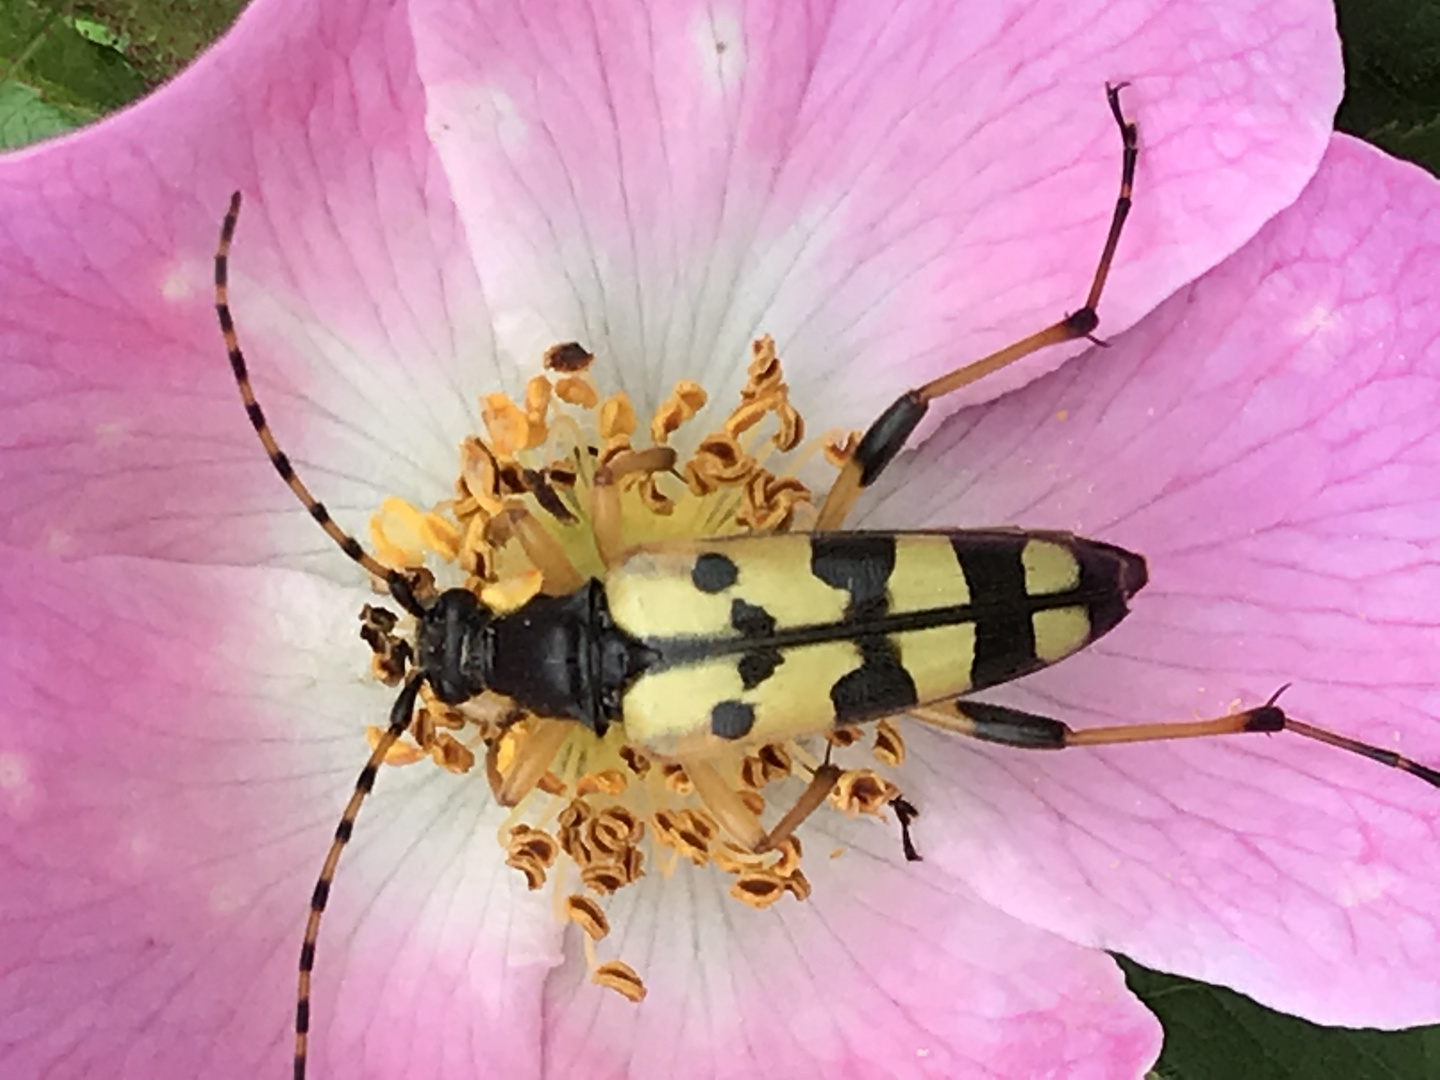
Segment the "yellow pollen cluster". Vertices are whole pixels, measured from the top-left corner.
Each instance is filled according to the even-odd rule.
[[[370,522],[370,539],[382,562],[418,572],[417,596],[433,595],[433,574],[458,579],[498,615],[514,611],[539,593],[565,594],[605,570],[592,526],[592,489],[601,482],[619,483],[626,543],[804,528],[815,520],[811,491],[792,471],[812,453],[839,467],[856,445],[854,432],[824,438],[799,452],[806,428],[790,397],[771,338],[756,340],[739,402],[718,429],[688,442],[695,447],[682,462],[672,444],[707,403],[707,392],[694,382],[677,383],[643,426],[626,394],[601,395],[589,374],[593,356],[573,342],[546,351],[545,372],[527,381],[522,401],[494,392],[480,401],[484,433],[463,440],[454,498],[424,512],[397,498],[387,498]],[[643,979],[621,960],[598,960],[594,949],[610,932],[602,900],[653,872],[669,876],[685,863],[730,875],[729,895],[751,908],[765,908],[789,894],[801,902],[810,895],[799,838],[787,836],[766,853],[750,851],[727,834],[680,763],[653,759],[626,741],[620,724],[602,738],[570,721],[527,716],[507,700],[487,693],[458,706],[443,705],[425,688],[407,737],[392,747],[385,763],[400,766],[426,760],[456,774],[470,773],[479,759],[496,800],[512,809],[498,836],[506,861],[534,891],[550,885],[559,917],[579,927],[594,982],[637,1002],[646,995]],[[883,721],[870,732],[854,728],[831,731],[818,746],[738,743],[731,756],[710,763],[746,811],[773,816],[789,811],[801,782],[826,769],[839,777],[818,802],[844,814],[882,815],[900,791],[873,768],[835,769],[829,756],[873,734],[872,753],[880,767],[896,767],[904,760],[904,744],[894,726]],[[377,680],[397,686],[414,660],[407,618],[367,605],[360,619]],[[382,731],[371,726],[366,735],[374,746]]]

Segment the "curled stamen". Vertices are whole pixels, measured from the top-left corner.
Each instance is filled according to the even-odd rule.
[[[668,442],[707,405],[707,392],[696,383],[679,382],[651,416],[647,435],[626,393],[600,394],[590,372],[592,356],[575,342],[553,347],[518,401],[493,393],[481,399],[484,435],[463,440],[454,497],[432,512],[387,499],[370,528],[401,566],[451,568],[496,616],[514,613],[541,595],[566,597],[639,545],[663,538],[785,531],[815,517],[810,490],[793,471],[823,448],[818,441],[790,457],[804,437],[804,422],[791,403],[772,339],[756,340],[740,400],[718,428],[700,436],[687,459]],[[681,760],[655,757],[625,742],[623,723],[601,738],[571,721],[531,716],[491,694],[449,707],[426,685],[409,734],[389,752],[394,763],[429,759],[449,772],[468,773],[483,746],[485,776],[498,802],[514,808],[500,836],[506,862],[535,890],[554,880],[557,914],[581,928],[594,981],[636,1001],[644,997],[644,982],[619,960],[596,963],[594,944],[609,934],[603,898],[640,880],[646,873],[646,848],[668,851],[655,865],[668,875],[683,861],[731,875],[730,894],[750,908],[764,908],[788,894],[801,901],[811,894],[794,828],[813,810],[831,805],[849,814],[875,812],[896,789],[870,770],[843,771],[829,756],[861,736],[854,730],[832,732],[822,765],[808,741],[735,745]],[[395,616],[370,607],[361,626],[378,678],[402,679],[412,672],[414,656]],[[898,766],[904,747],[894,727],[880,727],[873,751],[879,762]],[[813,778],[798,803],[794,795],[796,767]],[[850,452],[854,439],[824,448],[828,457]],[[439,593],[431,578],[414,588],[431,600]],[[841,777],[840,783],[816,786],[814,776]]]
[[[889,719],[880,721],[876,724],[872,752],[876,759],[893,768],[903,764],[905,757],[905,744],[899,732]]]
[[[640,977],[632,968],[620,961],[611,960],[597,967],[592,973],[592,981],[615,991],[633,1002],[642,1001],[646,995],[646,987]]]
[[[592,941],[599,941],[609,934],[609,924],[603,910],[597,902],[590,898],[580,894],[572,894],[566,898],[566,916],[580,927]]]

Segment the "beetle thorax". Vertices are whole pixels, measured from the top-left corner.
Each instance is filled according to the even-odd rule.
[[[416,641],[419,666],[427,672],[429,684],[438,699],[447,704],[458,704],[480,695],[491,682],[492,656],[492,614],[468,588],[452,588],[440,593],[418,624]]]

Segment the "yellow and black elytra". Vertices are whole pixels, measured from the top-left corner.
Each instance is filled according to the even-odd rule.
[[[664,758],[710,757],[729,739],[771,742],[902,713],[915,706],[1010,681],[1076,652],[1118,624],[1126,613],[1126,601],[1146,583],[1145,561],[1128,551],[1066,534],[999,530],[960,530],[922,533],[852,532],[738,537],[640,547],[606,575],[603,592],[606,618],[630,643],[632,661],[603,720],[624,722],[626,740]]]
[[[1374,759],[1440,786],[1440,773],[1406,758],[1288,718],[1274,702],[1211,720],[1074,730],[1059,720],[965,699],[970,692],[1021,677],[1084,648],[1117,625],[1148,578],[1144,559],[1131,551],[1064,533],[1000,529],[909,532],[839,532],[859,492],[877,479],[907,441],[933,401],[1048,345],[1090,337],[1099,322],[1095,311],[1127,216],[1137,156],[1137,128],[1122,115],[1116,87],[1107,87],[1108,102],[1123,139],[1122,179],[1106,242],[1083,307],[1038,333],[900,396],[862,435],[821,505],[816,532],[699,539],[626,547],[619,536],[618,479],[629,470],[668,466],[665,447],[623,454],[595,472],[590,522],[606,572],[585,580],[533,519],[516,518],[515,535],[544,579],[544,588],[512,610],[494,611],[467,588],[427,591],[410,575],[375,558],[334,522],[282,453],[255,398],[227,301],[227,260],[241,204],[236,193],[225,217],[215,260],[215,307],[246,412],[276,471],[344,553],[378,579],[416,623],[413,650],[396,648],[387,661],[403,686],[345,807],[313,893],[300,953],[293,1075],[302,1080],[306,1070],[310,982],[320,921],[342,851],[382,762],[412,723],[423,686],[441,702],[460,705],[484,693],[503,695],[527,715],[573,722],[598,734],[621,724],[627,742],[662,760],[682,764],[699,797],[733,837],[751,851],[771,850],[822,803],[839,773],[826,758],[793,808],[769,831],[707,763],[721,750],[743,743],[768,743],[902,714],[961,735],[1019,748],[1037,749],[1286,730]],[[897,797],[907,857],[917,858],[907,830],[915,807]],[[368,638],[388,638],[394,621],[367,624]]]

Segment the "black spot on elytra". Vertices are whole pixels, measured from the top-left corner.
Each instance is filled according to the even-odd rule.
[[[691,572],[692,582],[699,591],[708,594],[717,594],[733,586],[738,578],[738,569],[733,560],[719,553],[707,552],[699,556]]]
[[[753,707],[742,702],[729,700],[718,703],[712,710],[711,719],[711,731],[715,736],[726,739],[736,739],[747,736],[754,724],[755,716]]]
[[[815,576],[835,588],[844,589],[850,596],[845,615],[847,621],[870,621],[885,614],[888,608],[888,584],[896,563],[896,540],[892,535],[860,533],[812,536],[811,569]]]
[[[913,680],[900,661],[898,649],[889,638],[881,636],[867,636],[857,640],[862,662],[860,666],[837,681],[831,689],[830,694],[838,722],[869,720],[900,711],[917,703],[917,693]]]
[[[744,654],[738,666],[738,670],[745,688],[753,689],[768,679],[783,661],[783,655],[779,649],[767,648],[752,650]]]
[[[767,638],[774,636],[776,625],[775,618],[765,609],[736,598],[732,603],[731,612],[731,626],[745,638]]]

